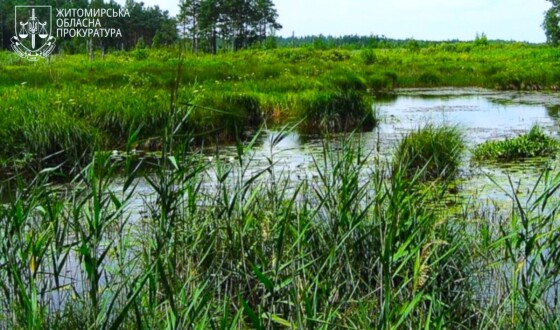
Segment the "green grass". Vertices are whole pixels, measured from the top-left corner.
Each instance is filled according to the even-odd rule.
[[[548,296],[557,286],[560,257],[556,228],[559,204],[553,192],[560,188],[560,177],[546,171],[526,203],[512,193],[512,209],[503,214],[471,203],[458,213],[435,207],[446,193],[446,186],[434,184],[430,189],[417,189],[424,168],[410,179],[404,170],[385,172],[383,163],[371,164],[367,152],[352,136],[335,147],[326,140],[323,154],[314,159],[316,178],[294,181],[273,169],[275,154],[269,154],[270,165],[258,173],[250,172],[252,144],[239,145],[236,164],[218,162],[209,164],[197,155],[178,147],[170,154],[169,140],[164,138],[164,153],[155,162],[153,171],[142,175],[131,161],[97,157],[72,181],[75,188],[63,193],[47,183],[56,170],[42,171],[33,182],[16,187],[10,200],[0,207],[0,327],[6,328],[54,329],[85,328],[105,329],[130,328],[249,328],[354,329],[435,328],[520,329],[524,328],[557,329],[560,304]],[[138,205],[137,195],[146,188],[137,187],[140,177],[154,193]],[[279,143],[286,130],[272,143]]]
[[[354,127],[360,127],[364,130],[370,130],[377,124],[377,120],[374,116],[371,104],[371,100],[359,93],[351,89],[348,91],[324,92],[316,92],[310,93],[300,98],[295,104],[301,110],[298,115],[303,122],[302,129],[307,132],[328,131],[346,131],[350,130]]]
[[[406,135],[397,147],[393,159],[393,168],[403,171],[404,176],[410,178],[420,174],[422,179],[426,180],[445,179],[454,179],[458,174],[459,168],[462,160],[462,156],[466,148],[463,134],[458,127],[428,125],[412,132]]]
[[[505,162],[519,160],[536,157],[547,157],[554,156],[560,149],[560,144],[558,140],[553,138],[548,135],[538,126],[533,126],[529,132],[516,137],[497,141],[488,141],[479,145],[474,149],[472,157],[475,161],[486,161]]]
[[[415,49],[405,48],[349,50],[341,49],[319,50],[304,48],[265,50],[251,50],[216,55],[184,56],[174,108],[183,113],[189,111],[188,103],[199,106],[188,124],[199,140],[230,141],[241,132],[252,130],[265,121],[270,126],[302,121],[301,129],[315,133],[330,130],[370,129],[376,121],[371,112],[372,94],[403,87],[475,86],[502,89],[542,89],[557,90],[560,85],[560,76],[557,71],[560,59],[554,48],[516,43],[491,43],[483,47],[471,44],[454,45],[442,43]],[[4,150],[2,162],[29,158],[17,151],[30,147],[27,154],[38,160],[46,156],[45,152],[64,151],[67,147],[63,139],[71,137],[81,141],[96,140],[103,149],[122,149],[129,134],[141,125],[140,138],[147,139],[163,135],[165,124],[169,118],[171,101],[169,96],[175,89],[179,51],[171,49],[145,50],[146,57],[139,58],[132,53],[115,52],[90,63],[86,55],[56,56],[47,61],[31,64],[6,51],[0,55],[0,129],[10,128],[16,132],[2,136],[4,145],[12,147]],[[54,133],[49,147],[45,147],[27,124],[22,126],[14,118],[25,118],[25,122],[33,122],[33,113],[54,113],[65,121],[79,124],[78,130],[60,122],[56,128],[69,131]]]
[[[483,46],[442,44],[424,48],[380,49],[366,51],[290,49],[186,57],[177,88],[178,57],[174,50],[108,54],[104,61],[89,62],[81,55],[52,58],[51,63],[30,64],[9,53],[0,53],[0,165],[36,161],[40,170],[27,181],[16,179],[1,187],[0,196],[7,195],[0,205],[0,328],[55,329],[146,329],[159,328],[182,329],[296,328],[301,329],[404,329],[557,329],[560,325],[560,305],[557,298],[560,259],[558,234],[560,174],[547,169],[525,199],[520,198],[512,179],[506,213],[469,200],[458,213],[440,205],[447,195],[446,179],[457,176],[464,146],[461,132],[455,127],[427,126],[406,136],[396,150],[394,164],[370,163],[369,152],[352,136],[335,147],[326,139],[323,154],[314,158],[313,178],[290,181],[288,173],[276,173],[274,153],[260,172],[251,171],[253,143],[238,143],[236,163],[207,162],[196,146],[200,139],[215,138],[218,142],[238,138],[241,132],[268,124],[301,123],[301,129],[314,132],[369,128],[374,124],[370,93],[400,87],[476,86],[505,89],[556,89],[560,86],[557,50],[549,47],[512,44]],[[162,151],[148,160],[114,156],[105,149],[131,150],[155,137]],[[65,176],[72,183],[62,189],[51,182]],[[550,146],[535,128],[536,141],[528,144]],[[284,130],[272,143],[279,143],[288,132]],[[149,161],[150,172],[139,170]],[[147,189],[154,193],[142,199]]]

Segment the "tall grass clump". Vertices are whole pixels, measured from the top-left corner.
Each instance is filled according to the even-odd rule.
[[[141,136],[146,138],[163,135],[165,126],[170,114],[164,110],[168,105],[168,91],[155,91],[145,88],[138,88],[127,86],[115,91],[98,91],[82,88],[84,94],[80,100],[74,111],[69,111],[72,115],[87,118],[90,125],[98,129],[107,137],[105,146],[112,148],[119,149],[125,144],[131,131],[137,127],[142,126]]]
[[[36,160],[39,167],[46,166],[59,165],[63,162],[67,161],[70,168],[77,162],[86,162],[90,158],[97,145],[101,142],[99,131],[92,127],[82,120],[76,120],[65,113],[54,110],[22,108],[4,112],[0,119],[0,158],[9,159],[18,159],[27,158]]]
[[[538,157],[547,157],[555,155],[560,149],[560,142],[556,139],[546,134],[540,126],[534,125],[528,133],[522,134],[516,137],[498,141],[487,141],[479,145],[474,149],[472,158],[477,161],[487,161],[504,162],[529,158]]]
[[[260,100],[255,96],[248,93],[225,92],[211,91],[203,91],[190,102],[195,108],[189,118],[190,126],[198,136],[213,136],[217,137],[217,141],[234,141],[237,136],[247,130],[255,129],[261,124],[264,119],[264,114],[261,108]]]
[[[430,124],[410,133],[405,136],[396,148],[393,160],[393,169],[403,169],[404,176],[409,178],[419,175],[425,180],[446,179],[452,179],[458,175],[459,169],[463,154],[466,148],[463,134],[459,128],[455,126],[437,126]]]
[[[352,71],[347,69],[343,69],[339,68],[334,70],[323,76],[325,80],[328,85],[334,87],[334,89],[346,91],[350,90],[361,91],[366,91],[366,82],[364,78],[358,74]]]
[[[361,51],[360,54],[361,59],[365,65],[371,65],[377,62],[377,55],[376,55],[374,50],[372,49],[365,49]]]
[[[363,130],[370,130],[377,124],[377,120],[374,115],[371,105],[367,98],[364,94],[354,90],[339,90],[331,92],[314,91],[301,95],[294,106],[298,117],[303,120],[302,129],[309,132],[320,131],[347,131],[352,130],[358,127]]]

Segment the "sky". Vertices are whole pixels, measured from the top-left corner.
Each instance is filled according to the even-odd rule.
[[[349,34],[368,35],[375,34],[400,39],[411,38],[429,40],[473,40],[477,33],[485,33],[489,39],[497,39],[536,42],[545,42],[545,36],[541,26],[545,11],[550,7],[550,3],[544,0],[392,0],[274,0],[279,15],[278,22],[284,26],[276,35],[291,36],[293,32],[296,36],[315,35],[319,34],[336,36]],[[175,16],[178,12],[178,0],[141,0],[147,5],[158,5]],[[117,0],[123,4],[126,0]]]

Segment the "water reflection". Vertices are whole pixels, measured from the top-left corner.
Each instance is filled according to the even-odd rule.
[[[447,90],[424,91],[419,95],[404,94],[399,96],[387,96],[376,99],[374,109],[381,118],[380,126],[372,131],[357,135],[373,165],[374,158],[390,159],[395,146],[405,134],[429,123],[436,124],[457,125],[463,129],[469,148],[487,140],[500,139],[514,136],[529,131],[533,125],[538,124],[551,134],[558,135],[558,121],[560,117],[560,106],[529,101],[544,100],[545,96],[525,93],[500,93],[476,90],[455,90],[451,93]],[[259,146],[252,151],[252,170],[246,174],[251,175],[271,164],[276,172],[286,174],[293,181],[314,177],[316,173],[314,159],[320,159],[324,148],[324,140],[319,137],[309,137],[296,132],[284,133],[269,130],[259,141]],[[467,156],[462,171],[467,179],[463,186],[464,193],[493,200],[508,199],[503,191],[489,179],[489,175],[506,186],[510,174],[517,177],[523,187],[519,191],[524,191],[536,182],[541,166],[536,166],[531,162],[507,166],[487,166],[483,168],[471,168]],[[330,136],[329,144],[335,149],[345,140],[346,134]],[[235,155],[235,148],[226,147],[219,151],[221,155]],[[524,101],[520,103],[510,101],[515,99]]]
[[[550,106],[546,106],[547,114],[552,118],[557,121],[560,119],[560,105],[552,105]]]
[[[383,138],[390,139],[396,134],[401,136],[411,130],[422,126],[428,123],[437,124],[457,125],[464,129],[469,144],[474,145],[490,139],[496,139],[513,136],[528,131],[533,124],[538,124],[548,129],[555,125],[555,118],[549,115],[547,108],[542,105],[512,104],[498,104],[482,96],[468,96],[439,98],[424,98],[405,96],[399,98],[395,104],[378,107],[384,120],[381,126]]]
[[[406,133],[430,123],[435,124],[457,125],[464,130],[469,147],[489,140],[515,136],[528,131],[535,124],[541,125],[550,132],[556,133],[558,125],[560,106],[547,106],[540,104],[497,103],[495,93],[481,93],[468,89],[458,96],[445,94],[438,90],[431,92],[425,91],[421,95],[415,96],[405,94],[400,96],[390,95],[381,96],[375,102],[374,109],[381,118],[380,126],[372,131],[360,135],[366,149],[375,150],[379,141],[383,155],[390,155],[391,149]],[[310,161],[312,156],[320,153],[323,147],[321,137],[311,137],[292,132],[279,139],[280,131],[269,131],[261,138],[260,145],[255,151],[256,159],[263,159],[274,154],[277,160],[289,169]],[[335,144],[343,139],[345,135],[341,134],[332,137]],[[226,148],[219,153],[233,153],[235,148]],[[460,92],[453,89],[455,94]]]

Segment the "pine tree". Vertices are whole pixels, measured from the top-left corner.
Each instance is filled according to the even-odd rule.
[[[180,6],[180,10],[179,19],[182,23],[183,29],[183,33],[187,36],[191,38],[192,42],[192,49],[194,53],[198,53],[198,44],[200,29],[199,23],[200,15],[201,0],[182,0]]]
[[[282,26],[276,22],[278,16],[272,0],[183,0],[180,7],[182,12],[179,17],[184,27],[185,33],[184,37],[188,37],[192,40],[194,53],[198,51],[201,45],[207,45],[206,50],[213,53],[217,53],[219,41],[225,49],[237,50],[249,47],[257,42],[262,44],[267,37],[268,33],[273,33]]]

